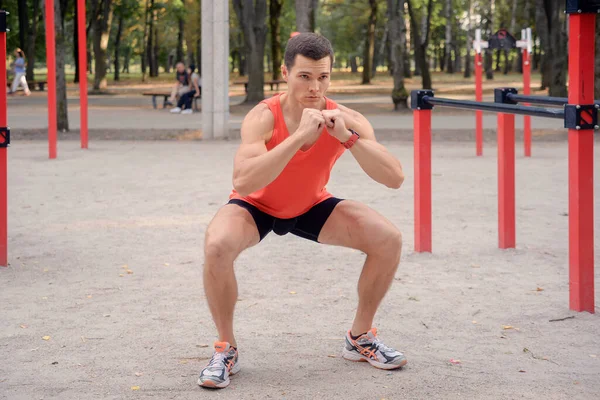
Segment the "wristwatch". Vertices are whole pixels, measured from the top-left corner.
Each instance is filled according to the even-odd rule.
[[[345,142],[342,143],[342,144],[346,149],[350,149],[359,138],[360,136],[357,132],[352,129],[348,128],[348,129],[352,134],[350,138]]]

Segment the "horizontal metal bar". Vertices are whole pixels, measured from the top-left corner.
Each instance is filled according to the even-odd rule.
[[[423,96],[423,101],[433,105],[457,108],[496,112],[512,114],[526,115],[559,119],[564,119],[564,109],[549,109],[545,108],[497,103],[481,102],[440,98],[427,96]]]
[[[564,97],[558,97],[536,96],[520,94],[513,94],[511,93],[506,96],[511,100],[520,103],[525,103],[547,105],[551,105],[562,106],[568,103],[568,98]],[[600,105],[600,100],[594,100],[594,104]]]

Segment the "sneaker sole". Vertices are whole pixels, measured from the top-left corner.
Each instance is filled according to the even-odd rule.
[[[403,359],[399,364],[386,364],[370,359],[365,356],[349,351],[344,348],[342,353],[342,357],[346,360],[356,362],[367,362],[373,366],[379,369],[386,370],[391,370],[401,368],[407,364],[407,360]]]
[[[203,382],[202,382],[200,378],[199,378],[197,382],[199,386],[207,388],[218,389],[225,388],[230,385],[230,381],[229,377],[226,380],[220,383],[217,383],[211,380],[207,380]],[[232,368],[228,376],[232,376],[236,374],[240,371],[241,368],[239,363]]]

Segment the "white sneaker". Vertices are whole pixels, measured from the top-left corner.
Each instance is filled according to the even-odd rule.
[[[377,329],[373,328],[356,339],[352,339],[350,331],[347,332],[342,353],[344,359],[352,361],[366,361],[376,368],[388,370],[399,368],[407,364],[407,359],[403,354],[396,350],[385,345],[377,336]]]
[[[183,110],[179,107],[174,107],[176,108],[173,108],[169,111],[172,113],[179,113]]]
[[[181,114],[193,114],[193,110],[191,109],[186,109],[182,111]]]
[[[240,371],[240,365],[238,361],[238,351],[226,342],[215,342],[214,346],[215,351],[208,365],[201,371],[198,381],[198,385],[208,388],[226,388],[230,383],[230,376]]]

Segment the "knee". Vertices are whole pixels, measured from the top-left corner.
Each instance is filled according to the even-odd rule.
[[[209,229],[206,234],[204,246],[204,268],[210,270],[225,264],[232,263],[236,257],[234,249],[230,242],[226,237]]]
[[[381,230],[381,236],[379,241],[377,241],[376,250],[377,254],[389,260],[395,268],[399,263],[402,249],[402,234],[396,227],[389,227]]]

